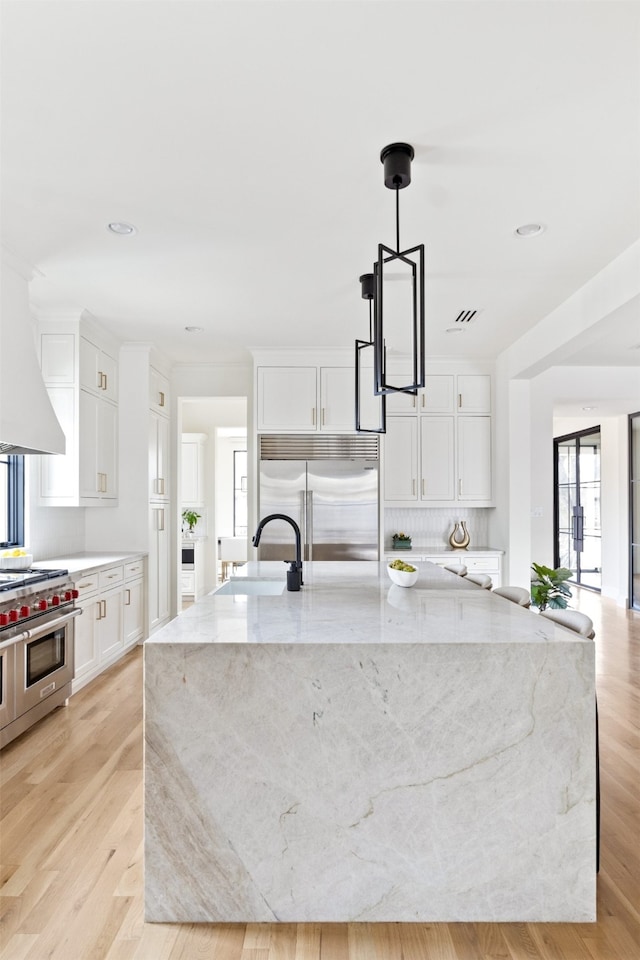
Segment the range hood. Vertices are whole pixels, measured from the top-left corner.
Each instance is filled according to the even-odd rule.
[[[3,254],[2,261],[0,316],[0,454],[65,454],[65,437],[53,409],[42,378],[37,358],[28,298],[28,282],[9,262]]]

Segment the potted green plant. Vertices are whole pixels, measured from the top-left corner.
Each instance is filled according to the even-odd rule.
[[[410,536],[402,532],[396,533],[392,536],[392,543],[393,549],[410,549],[412,541]]]
[[[188,533],[192,536],[194,528],[199,520],[201,515],[195,511],[190,509],[184,509],[182,513],[183,526],[185,522],[189,526]]]
[[[571,591],[565,582],[572,577],[572,571],[563,567],[555,569],[536,563],[532,563],[533,575],[531,579],[531,601],[533,606],[537,607],[541,611],[549,607],[559,609],[568,607],[567,598],[572,596]]]

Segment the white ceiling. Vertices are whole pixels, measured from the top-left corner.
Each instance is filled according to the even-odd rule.
[[[380,149],[398,139],[414,145],[413,183],[400,196],[402,246],[426,243],[428,355],[495,357],[640,237],[640,5],[635,2],[299,2],[250,2],[5,0],[2,4],[2,242],[14,255],[36,268],[32,296],[41,309],[87,311],[125,340],[150,341],[176,362],[244,359],[247,347],[350,347],[368,332],[367,305],[361,300],[358,276],[371,269],[378,243],[395,244],[394,194],[383,186]],[[627,363],[640,334],[632,322],[607,339],[607,363]],[[465,334],[446,334],[461,309],[483,311]],[[139,230],[133,238],[110,235],[105,225],[114,219],[132,222]],[[516,240],[514,227],[534,221],[547,227],[539,238]],[[587,343],[580,362],[598,362],[601,346]],[[187,324],[204,327],[202,334],[185,334]]]

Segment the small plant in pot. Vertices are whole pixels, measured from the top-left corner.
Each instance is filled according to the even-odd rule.
[[[185,509],[182,511],[183,529],[185,523],[188,524],[188,532],[191,536],[195,527],[201,515],[193,510]]]
[[[411,536],[401,532],[393,534],[392,541],[393,549],[411,549]]]
[[[540,564],[532,563],[533,575],[531,579],[531,604],[543,611],[548,607],[562,610],[568,606],[567,598],[572,596],[570,588],[565,584],[572,576],[572,571],[563,567],[553,569]]]

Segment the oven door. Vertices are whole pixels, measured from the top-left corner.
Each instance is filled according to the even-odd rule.
[[[15,649],[13,645],[0,649],[0,730],[14,720],[16,715],[15,706],[14,673]]]
[[[81,613],[81,609],[75,609],[59,616],[47,616],[46,622],[33,626],[28,632],[26,637],[16,644],[16,713],[18,717],[73,680],[74,666],[74,618]]]

